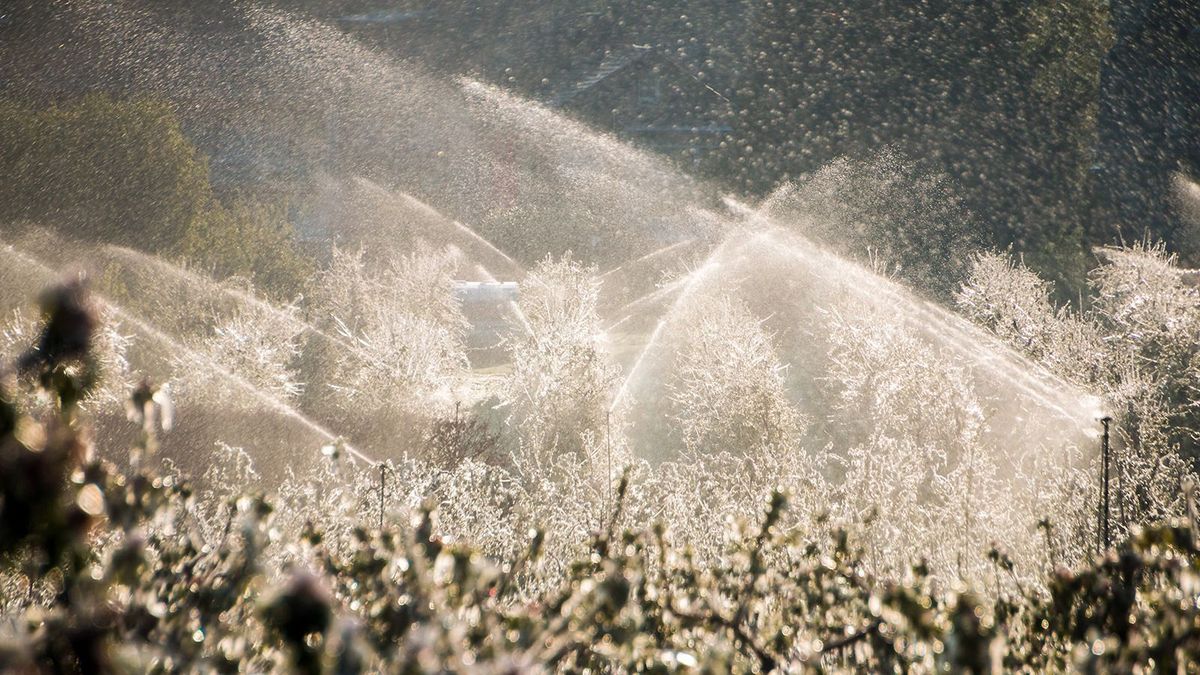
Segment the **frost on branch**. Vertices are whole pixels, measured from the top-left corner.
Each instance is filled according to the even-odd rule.
[[[678,350],[670,390],[670,398],[685,447],[692,452],[723,451],[748,455],[760,452],[793,452],[806,426],[802,416],[788,397],[785,385],[786,367],[780,362],[768,333],[742,302],[731,298],[702,299],[684,319],[686,326],[682,344]]]
[[[190,350],[173,355],[178,381],[176,388],[183,397],[199,401],[221,402],[225,405],[243,402],[249,405],[255,402],[248,392],[250,387],[284,403],[297,399],[305,389],[294,366],[301,350],[302,328],[297,320],[281,320],[278,316],[241,306],[228,315],[215,317],[207,335]],[[278,310],[294,317],[298,311],[293,305]]]
[[[460,380],[468,363],[463,339],[468,324],[451,289],[457,254],[450,249],[420,249],[412,254],[388,260],[378,269],[369,269],[362,255],[334,249],[330,265],[315,278],[309,312],[315,324],[332,338],[324,341],[319,367],[321,381],[329,383],[324,391],[314,393],[315,397],[367,424],[390,414],[425,417],[449,406],[453,384]]]
[[[599,283],[595,270],[575,260],[568,254],[560,259],[546,258],[534,268],[523,283],[519,306],[528,323],[529,333],[517,333],[509,347],[514,364],[505,388],[510,424],[517,432],[520,461],[526,465],[551,464],[558,455],[587,456],[615,420],[609,420],[609,400],[618,378],[618,368],[609,362],[598,346],[602,330],[597,310]]]
[[[883,314],[863,312],[853,315],[832,315],[830,381],[848,426],[845,437],[852,440],[840,472],[843,477],[833,501],[836,520],[846,522],[864,521],[865,559],[876,574],[900,575],[913,559],[925,559],[936,576],[982,584],[992,572],[987,555],[993,541],[1011,545],[1008,555],[1015,565],[1009,582],[1034,578],[1044,570],[1045,561],[1039,544],[1023,533],[1045,513],[1056,513],[1062,520],[1060,527],[1073,546],[1060,545],[1062,555],[1078,561],[1087,548],[1079,544],[1087,524],[1082,518],[1089,482],[1071,448],[1055,448],[1051,461],[1045,461],[1045,448],[999,446],[984,441],[989,403],[978,396],[968,372],[951,358],[922,341],[912,329]]]
[[[1098,249],[1102,263],[1089,275],[1094,294],[1090,304],[1081,309],[1054,308],[1049,298],[1050,286],[1029,270],[999,252],[977,255],[956,299],[962,312],[1017,350],[1029,355],[1063,378],[1077,383],[1100,395],[1105,413],[1112,416],[1116,449],[1113,462],[1113,485],[1125,486],[1112,496],[1118,537],[1134,524],[1183,513],[1180,484],[1195,471],[1197,411],[1193,403],[1200,374],[1200,296],[1193,282],[1196,273],[1179,269],[1161,244],[1138,243],[1131,246]]]

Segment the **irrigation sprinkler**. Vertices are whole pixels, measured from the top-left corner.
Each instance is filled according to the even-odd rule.
[[[384,526],[385,503],[386,493],[386,479],[388,468],[387,462],[380,461],[378,464],[380,474],[379,479],[379,529],[382,534]]]
[[[1102,553],[1108,550],[1111,545],[1110,504],[1110,427],[1111,417],[1105,416],[1099,420],[1103,426],[1102,443],[1102,492],[1098,510],[1098,531],[1097,535],[1098,553]]]
[[[606,485],[606,503],[605,507],[606,513],[606,517],[611,514],[612,488],[612,471],[612,444],[611,421],[611,410],[606,411],[606,432],[606,448],[607,464],[605,481]]]

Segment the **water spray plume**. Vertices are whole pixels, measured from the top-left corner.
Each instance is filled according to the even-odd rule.
[[[329,443],[342,448],[359,460],[373,466],[378,462],[284,402],[248,382],[209,358],[184,345],[95,291],[90,294],[96,302],[109,309],[119,319],[131,325],[172,354],[182,354],[199,366],[209,368],[218,373],[227,381],[273,411],[315,433]],[[36,269],[49,280],[58,276],[55,270],[41,261],[8,245],[3,251],[26,266]]]
[[[966,320],[928,301],[918,299],[886,279],[867,272],[849,261],[831,256],[797,235],[788,234],[803,244],[792,244],[779,241],[777,233],[764,233],[780,250],[808,264],[810,269],[822,271],[827,279],[855,280],[846,286],[859,296],[870,299],[887,298],[891,309],[904,311],[905,317],[951,347],[963,358],[980,366],[996,377],[1016,387],[1019,391],[1060,416],[1077,424],[1095,409],[1090,397],[1038,365],[1031,362]]]
[[[918,298],[895,283],[863,268],[855,263],[830,253],[801,235],[784,228],[764,212],[727,197],[724,202],[735,212],[760,229],[754,236],[754,240],[769,240],[775,250],[796,259],[807,271],[848,290],[852,294],[873,303],[887,297],[888,308],[952,348],[966,361],[975,364],[1016,389],[1048,410],[1078,426],[1087,436],[1095,433],[1091,426],[1081,422],[1096,410],[1096,399],[1017,353],[963,318],[929,301]]]
[[[201,288],[205,291],[218,293],[242,305],[262,312],[288,325],[293,326],[344,349],[354,351],[356,347],[340,337],[325,331],[304,320],[284,311],[251,293],[219,282],[209,277],[178,266],[156,256],[148,255],[125,247],[106,245],[100,250],[143,266],[149,266],[186,284]]]
[[[604,273],[600,276],[602,280],[612,275],[619,273],[637,265],[642,264],[695,243],[696,238],[690,238],[675,243],[669,244],[661,248],[646,254],[632,261],[617,266]]]
[[[510,276],[511,280],[518,281],[525,276],[525,270],[506,253],[468,226],[448,216],[427,203],[410,194],[403,192],[393,192],[366,178],[356,177],[355,182],[373,194],[392,203],[402,205],[403,210],[422,214],[429,228],[442,228],[441,237],[467,237],[459,246],[460,250],[475,249],[477,257],[481,249],[483,254],[495,258],[490,267],[497,267],[496,263],[505,268],[504,272]],[[480,261],[481,265],[487,263]]]
[[[728,240],[717,247],[701,265],[688,276],[678,295],[667,311],[659,320],[642,350],[634,360],[629,372],[615,393],[609,408],[609,412],[615,410],[627,394],[631,383],[639,374],[647,357],[656,346],[669,321],[705,278],[720,266],[718,260],[724,254],[729,242]]]
[[[606,328],[610,331],[638,315],[635,310],[641,307],[665,298],[684,287],[689,281],[693,272],[689,272],[650,292],[628,303],[612,313],[623,317]]]

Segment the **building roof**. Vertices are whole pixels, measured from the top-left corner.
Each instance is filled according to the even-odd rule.
[[[555,94],[552,98],[553,105],[562,105],[579,95],[594,87],[610,77],[648,56],[653,49],[647,45],[627,45],[619,48],[608,50],[599,65],[583,77],[570,83]]]
[[[649,45],[631,44],[608,50],[599,65],[582,77],[571,82],[550,96],[550,103],[555,106],[561,106],[635,64],[653,56],[671,64],[679,70],[691,77],[718,97],[728,99],[703,81],[672,57]]]
[[[425,10],[411,11],[396,9],[384,9],[366,13],[343,16],[338,18],[338,22],[361,24],[378,24],[399,23],[421,18],[431,14]]]

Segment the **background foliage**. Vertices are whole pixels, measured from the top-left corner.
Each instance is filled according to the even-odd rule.
[[[21,224],[51,227],[78,239],[116,244],[173,257],[183,257],[222,276],[239,275],[255,278],[264,289],[283,296],[298,291],[312,265],[299,252],[282,206],[241,197],[222,202],[211,187],[207,159],[184,134],[169,103],[152,99],[119,100],[105,95],[89,95],[62,105],[35,108],[0,99],[0,224],[9,229]]]

